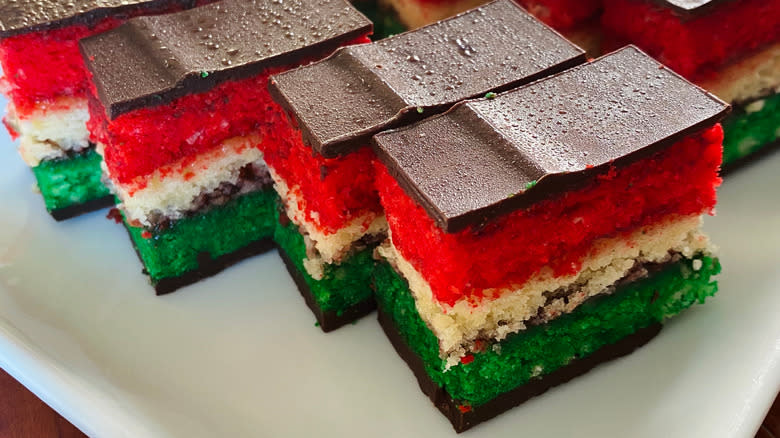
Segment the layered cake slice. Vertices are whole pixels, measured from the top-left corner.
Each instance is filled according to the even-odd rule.
[[[103,170],[146,271],[158,293],[165,293],[221,270],[225,265],[269,247],[275,225],[276,198],[259,148],[284,116],[270,98],[267,87],[268,76],[327,56],[341,45],[366,41],[372,24],[344,0],[301,0],[278,2],[246,0],[225,0],[221,2],[165,16],[136,18],[109,32],[81,40],[81,48],[94,82],[94,92],[90,104],[89,130],[103,159]]]
[[[391,234],[376,252],[388,263],[378,265],[375,284],[381,324],[396,349],[414,371],[422,389],[460,432],[595,366],[599,362],[627,353],[651,338],[665,320],[717,291],[712,278],[720,269],[706,235],[700,230],[701,216],[713,212],[721,154],[722,128],[715,123],[728,112],[728,105],[675,74],[632,46],[592,62],[496,97],[458,104],[445,114],[409,127],[377,134],[373,141],[378,158],[376,182]]]
[[[584,62],[584,52],[507,0],[501,0],[445,21],[368,45],[344,48],[322,62],[271,77],[270,92],[290,117],[274,130],[276,137],[260,145],[285,208],[280,214],[283,224],[277,231],[276,240],[291,272],[323,330],[332,330],[374,309],[370,285],[374,261],[372,257],[373,247],[385,238],[387,226],[374,185],[370,136],[382,130],[404,125],[445,110],[458,101],[517,86]]]
[[[600,42],[600,33],[598,27],[598,15],[601,9],[602,0],[515,0],[524,8],[539,19],[562,33],[568,38],[585,49],[590,53],[597,53]],[[383,0],[396,11],[401,22],[412,29],[443,19],[477,6],[486,3],[486,0]]]
[[[10,99],[4,121],[13,138],[20,137],[19,152],[26,163],[32,168],[47,209],[54,218],[59,220],[111,204],[112,199],[100,179],[100,160],[89,140],[85,123],[88,119],[87,96],[89,80],[78,47],[78,39],[116,27],[130,17],[189,8],[195,4],[195,0],[109,0],[45,1],[20,0],[5,2],[0,5],[0,65],[4,76],[0,78],[0,91]]]
[[[634,43],[682,75],[712,92],[734,107],[734,111],[723,123],[725,135],[724,146],[724,162],[726,166],[778,142],[780,135],[780,20],[780,0],[752,0],[733,1],[715,0],[604,0],[603,26],[610,45],[615,46],[628,42]]]

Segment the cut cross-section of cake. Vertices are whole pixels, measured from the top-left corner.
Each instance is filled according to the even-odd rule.
[[[143,265],[158,293],[165,293],[214,273],[236,260],[270,247],[276,220],[276,197],[259,145],[276,134],[271,131],[284,116],[269,96],[267,85],[270,75],[326,57],[341,45],[366,42],[372,24],[344,0],[298,0],[279,2],[252,0],[225,0],[221,2],[165,16],[136,18],[109,32],[82,40],[81,48],[94,82],[94,93],[90,102],[89,130],[103,159],[103,168]]]
[[[672,72],[632,46],[589,63],[490,99],[462,102],[446,113],[409,127],[377,134],[373,141],[376,154],[376,183],[389,225],[390,237],[376,250],[388,263],[378,265],[375,284],[381,323],[396,348],[414,371],[423,389],[460,432],[591,368],[599,362],[629,352],[652,336],[665,319],[715,293],[716,285],[710,278],[720,270],[707,236],[701,231],[701,216],[714,210],[723,130],[715,123],[728,112],[728,105]]]
[[[370,286],[373,267],[372,248],[386,237],[387,226],[374,185],[373,154],[369,146],[371,135],[386,129],[405,125],[445,110],[459,101],[518,86],[585,62],[585,53],[508,0],[500,0],[448,20],[368,45],[344,48],[322,62],[271,77],[270,92],[290,117],[273,131],[279,135],[261,145],[277,189],[282,199],[284,225],[277,230],[277,242],[292,274],[324,331],[334,329],[370,311],[374,302]]]
[[[688,79],[709,90],[734,107],[734,111],[724,122],[724,166],[728,168],[753,154],[777,145],[780,137],[780,39],[780,0],[750,0],[734,1],[714,0],[605,0],[602,21],[608,46],[616,47],[627,42],[635,44]]]
[[[89,140],[86,124],[89,114],[87,100],[89,85],[88,75],[79,52],[78,39],[114,28],[133,16],[156,14],[190,8],[197,3],[204,4],[206,0],[98,0],[53,1],[18,0],[0,3],[0,65],[4,76],[0,78],[0,90],[10,101],[3,121],[13,137],[19,137],[19,152],[26,163],[32,168],[47,209],[54,218],[59,220],[112,204],[112,199],[106,187],[101,183],[100,160]]]

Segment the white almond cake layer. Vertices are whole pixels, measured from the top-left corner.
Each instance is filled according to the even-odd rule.
[[[31,167],[37,167],[41,161],[61,158],[65,158],[70,153],[79,152],[89,147],[89,137],[86,125],[89,115],[86,98],[61,97],[51,104],[39,104],[35,110],[27,114],[22,115],[17,112],[12,103],[8,103],[6,121],[20,135],[20,142],[19,151],[24,161]]]
[[[384,215],[371,212],[367,212],[360,216],[355,218],[345,226],[335,232],[330,233],[322,230],[320,225],[307,218],[305,200],[302,196],[298,186],[290,186],[270,167],[269,171],[274,182],[274,187],[284,203],[286,214],[293,223],[298,226],[307,246],[307,258],[303,263],[309,275],[318,280],[322,278],[324,264],[338,264],[350,253],[356,243],[366,236],[386,235],[388,226]],[[316,217],[316,212],[311,215]]]
[[[120,206],[130,223],[151,226],[153,216],[161,215],[172,220],[180,219],[188,212],[192,211],[197,199],[201,194],[214,192],[222,183],[237,184],[240,180],[241,169],[250,164],[266,169],[261,152],[256,146],[260,141],[260,136],[253,135],[242,137],[235,137],[225,141],[218,147],[200,155],[194,160],[190,158],[156,169],[153,173],[139,177],[127,184],[120,184],[113,179],[103,162],[103,171],[111,181],[109,185],[114,194],[118,196],[121,202]],[[104,145],[98,143],[97,150],[102,156]]]
[[[632,269],[645,263],[662,263],[670,260],[674,252],[690,258],[697,253],[711,253],[713,249],[708,238],[701,230],[701,218],[697,215],[683,217],[671,216],[656,224],[636,230],[627,237],[604,238],[596,241],[583,262],[581,270],[574,275],[554,277],[551,269],[544,269],[518,288],[506,287],[483,291],[486,298],[476,305],[464,299],[452,306],[436,301],[430,286],[418,271],[400,253],[392,243],[392,234],[377,250],[407,281],[416,302],[417,311],[439,340],[441,354],[451,366],[458,363],[461,358],[474,348],[475,341],[489,339],[500,341],[510,334],[523,330],[532,318],[541,316],[543,322],[572,311],[589,297],[611,291],[611,287],[631,273]],[[559,297],[548,304],[546,294],[576,286],[576,291],[565,300]]]

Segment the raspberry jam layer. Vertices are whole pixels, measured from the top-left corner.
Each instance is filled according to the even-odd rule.
[[[5,74],[9,96],[20,116],[31,112],[39,102],[47,102],[61,96],[86,97],[89,87],[88,75],[78,47],[78,40],[93,34],[109,30],[121,24],[123,20],[112,18],[108,18],[93,26],[75,25],[58,29],[28,33],[0,40],[0,64]]]
[[[777,40],[780,29],[780,1],[746,0],[725,2],[708,14],[685,21],[668,10],[660,8],[648,1],[626,0],[605,0],[602,24],[612,39],[611,44],[616,47],[630,41],[687,78],[699,79],[712,74],[725,64],[765,44]]]
[[[282,135],[274,135],[273,141],[265,141],[261,147],[266,163],[291,187],[297,187],[306,205],[298,206],[305,214],[308,221],[319,226],[322,233],[331,234],[342,228],[349,222],[367,211],[381,212],[381,208],[374,184],[373,152],[368,146],[344,156],[330,159],[317,154],[308,146],[303,143],[301,132],[290,124],[288,119],[277,119],[272,132]]]
[[[213,148],[228,139],[258,132],[265,138],[273,136],[272,130],[285,116],[274,102],[267,89],[269,76],[322,58],[326,53],[314,59],[305,59],[294,65],[268,68],[251,78],[224,82],[208,91],[184,96],[164,105],[143,108],[122,114],[112,120],[108,119],[105,109],[92,92],[90,99],[90,120],[87,124],[92,141],[105,145],[104,160],[111,177],[121,184],[128,184],[137,178],[151,173],[162,166],[176,162],[184,163]],[[370,42],[365,35],[347,44],[356,44]]]
[[[718,170],[721,163],[723,132],[719,124],[697,135],[691,136],[652,156],[622,168],[614,168],[584,184],[582,189],[561,194],[497,218],[480,228],[471,227],[456,233],[446,233],[439,229],[421,206],[415,203],[389,174],[386,167],[376,159],[376,183],[392,235],[394,245],[431,286],[435,298],[440,302],[452,305],[465,298],[475,303],[484,297],[484,290],[493,288],[520,287],[543,268],[549,267],[555,277],[578,273],[585,256],[595,240],[606,237],[626,235],[644,225],[652,224],[671,214],[690,215],[712,212],[716,201],[716,188],[719,184]]]

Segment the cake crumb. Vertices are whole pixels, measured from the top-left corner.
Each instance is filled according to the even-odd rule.
[[[702,260],[698,259],[694,259],[692,262],[692,267],[694,271],[698,271],[702,268],[703,264]]]

